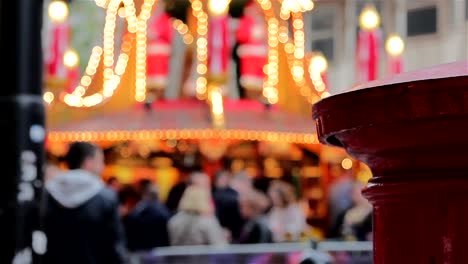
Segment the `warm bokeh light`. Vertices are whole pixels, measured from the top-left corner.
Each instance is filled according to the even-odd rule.
[[[369,4],[364,7],[364,8],[361,13],[359,19],[360,27],[365,30],[369,30],[367,31],[373,30],[379,27],[380,25],[380,16],[374,5]]]
[[[69,13],[69,9],[67,4],[65,1],[61,1],[57,0],[58,1],[52,1],[49,5],[48,10],[48,14],[50,18],[53,22],[59,23],[65,21],[67,18]]]
[[[51,92],[45,92],[43,95],[43,99],[47,104],[51,104],[53,101],[55,97],[53,93]]]
[[[349,170],[352,169],[353,165],[353,161],[351,159],[347,158],[346,158],[342,160],[341,164],[343,169]]]
[[[317,71],[321,73],[325,73],[328,68],[328,62],[326,58],[320,53],[316,53],[318,54],[313,55],[310,62],[310,66],[309,72],[313,71]]]
[[[302,12],[306,12],[311,10],[315,7],[313,1],[309,0],[283,0],[281,7],[281,14],[285,14],[289,12],[294,13]]]
[[[65,93],[63,97],[63,102],[69,106],[74,107],[92,107],[103,103],[105,98],[111,97],[119,86],[122,76],[125,72],[129,61],[129,54],[134,44],[136,49],[135,98],[136,101],[144,101],[146,96],[146,46],[147,22],[151,15],[151,10],[158,0],[143,0],[138,17],[136,11],[134,0],[94,0],[97,5],[106,9],[106,22],[104,26],[103,45],[94,47],[82,77],[72,93]],[[115,41],[116,21],[119,11],[124,12],[121,10],[125,10],[125,14],[124,18],[127,23],[128,34],[123,34],[120,52],[116,57],[115,46]],[[87,89],[91,84],[98,67],[102,63],[104,67],[103,72],[103,78],[104,82],[101,91],[85,96]],[[70,53],[64,55],[64,64],[70,66],[79,63],[79,58],[77,54]]]
[[[385,47],[388,54],[395,57],[399,56],[403,53],[404,49],[404,42],[400,36],[393,34],[394,35],[390,35],[386,42],[386,43]]]
[[[218,138],[242,140],[250,140],[293,143],[304,144],[313,144],[318,143],[317,135],[312,134],[283,132],[244,130],[235,130],[227,129],[223,130],[207,129],[184,129],[180,130],[157,130],[135,131],[113,131],[91,132],[81,132],[77,131],[61,132],[50,132],[47,139],[51,142],[91,141],[113,141],[160,140],[197,139],[207,139]]]
[[[208,8],[211,15],[219,16],[227,14],[230,1],[231,0],[209,0],[208,4]]]
[[[74,68],[78,66],[79,62],[79,57],[78,53],[74,50],[73,49],[69,49],[64,53],[63,58],[63,62],[66,67],[70,68]]]
[[[126,16],[126,11],[124,7],[120,7],[118,10],[118,16],[122,18],[125,18]]]

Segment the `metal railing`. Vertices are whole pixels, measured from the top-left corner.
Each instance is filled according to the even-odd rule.
[[[219,263],[224,264],[311,264],[368,264],[372,263],[372,242],[315,241],[311,242],[295,243],[282,243],[239,245],[213,246],[179,246],[159,248],[146,252],[138,252],[131,255],[130,264],[215,264]]]

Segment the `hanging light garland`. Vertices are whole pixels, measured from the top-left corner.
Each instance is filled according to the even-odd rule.
[[[198,75],[196,79],[196,90],[198,99],[206,99],[207,87],[208,82],[207,78],[208,66],[208,41],[207,37],[208,31],[208,15],[204,10],[203,3],[199,0],[191,0],[192,13],[196,20],[196,26],[197,32],[196,43],[197,65],[196,70]]]
[[[112,96],[119,85],[128,65],[130,51],[132,46],[132,42],[136,39],[136,71],[135,94],[135,100],[140,102],[145,100],[146,94],[146,46],[147,22],[151,15],[151,11],[154,5],[159,0],[144,0],[141,9],[140,14],[136,16],[136,9],[133,0],[95,0],[95,3],[99,6],[106,9],[106,20],[103,35],[103,43],[102,47],[96,45],[92,50],[90,58],[85,69],[85,73],[81,78],[79,83],[71,93],[64,92],[63,99],[64,103],[72,107],[92,107],[100,104]],[[120,8],[124,8],[128,34],[124,35],[119,55],[117,57],[117,62],[114,61],[115,55],[115,40],[116,20]],[[103,88],[98,92],[85,96],[88,88],[91,84],[101,62],[103,66]],[[55,98],[55,96],[49,94],[43,96],[50,104]]]
[[[94,0],[97,5],[106,9],[106,20],[103,38],[103,46],[94,47],[84,73],[79,83],[71,93],[65,93],[61,97],[66,104],[73,107],[92,107],[100,104],[112,96],[119,85],[128,65],[130,51],[134,40],[136,40],[136,67],[135,100],[141,102],[145,100],[146,94],[146,45],[147,23],[150,17],[152,8],[158,0],[144,0],[140,13],[137,17],[134,0]],[[276,104],[278,100],[279,64],[279,43],[283,43],[292,76],[302,96],[306,97],[309,103],[315,103],[319,97],[307,86],[305,78],[305,42],[304,25],[302,13],[311,10],[315,6],[311,0],[281,0],[281,9],[278,20],[271,0],[256,0],[263,11],[266,19],[268,32],[268,61],[264,68],[267,77],[263,86],[263,94],[270,104]],[[183,37],[184,43],[189,44],[196,40],[197,67],[196,90],[198,99],[207,99],[208,45],[208,16],[204,9],[203,2],[199,0],[190,0],[193,15],[196,19],[197,34],[195,38],[188,30],[188,26],[176,18],[173,22],[173,26]],[[122,16],[126,20],[128,33],[124,36],[120,52],[115,63],[115,40],[116,20],[119,12],[126,15]],[[101,91],[85,96],[88,89],[92,82],[100,64],[103,64],[103,87]],[[292,17],[293,33],[293,40],[289,38],[288,27],[281,22]],[[43,95],[45,101],[50,104],[56,99],[56,95],[47,93]],[[313,83],[320,83],[316,79]],[[307,64],[309,71],[311,65]]]
[[[263,88],[263,95],[267,100],[271,104],[276,104],[278,101],[278,91],[277,87],[279,82],[279,57],[278,42],[279,22],[275,15],[274,10],[272,4],[270,0],[257,0],[257,2],[263,10],[264,12],[267,23],[268,35],[267,33],[268,53],[268,58],[267,63],[265,66],[265,73],[267,74],[267,78],[264,83]]]
[[[309,0],[305,0],[301,1],[297,0],[283,0],[281,8],[280,17],[284,20],[292,19],[293,31],[293,41],[289,40],[288,25],[282,26],[282,32],[280,36],[283,44],[285,43],[284,48],[288,58],[289,68],[291,69],[291,73],[301,95],[311,104],[313,104],[322,98],[330,95],[326,90],[326,85],[323,79],[320,70],[313,69],[312,60],[306,61],[306,57],[311,57],[311,54],[305,54],[305,37],[303,13],[312,10],[314,7],[314,3]],[[308,68],[309,76],[312,83],[313,87],[308,87],[306,80],[306,67]]]

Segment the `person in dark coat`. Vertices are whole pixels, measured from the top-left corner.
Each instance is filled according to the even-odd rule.
[[[126,251],[125,238],[118,212],[118,200],[115,192],[107,187],[99,176],[104,167],[104,156],[102,151],[98,146],[83,142],[77,142],[71,144],[65,159],[69,170],[54,177],[47,181],[45,185],[44,230],[47,237],[47,250],[44,257],[44,263],[51,264],[92,264],[111,263],[116,264],[125,263]]]
[[[231,242],[235,243],[238,241],[240,234],[244,221],[240,213],[239,198],[239,192],[234,189],[232,184],[229,183],[236,181],[242,181],[242,176],[236,175],[232,176],[227,172],[223,171],[216,175],[215,187],[213,193],[213,199],[215,205],[216,215],[222,227],[228,230],[230,233]]]
[[[142,199],[130,213],[123,220],[127,237],[128,248],[131,252],[152,250],[153,248],[169,246],[169,241],[167,225],[171,215],[169,211],[158,199],[158,193],[156,187],[152,184],[143,187],[142,192]]]
[[[256,190],[252,190],[241,194],[240,199],[240,208],[242,216],[246,219],[246,221],[241,231],[239,239],[239,243],[244,244],[271,243],[273,242],[273,236],[266,219],[263,213],[269,205],[269,200],[264,194]]]

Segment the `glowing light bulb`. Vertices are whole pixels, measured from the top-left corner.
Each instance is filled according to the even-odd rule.
[[[375,29],[379,27],[380,23],[380,17],[376,9],[373,5],[366,5],[362,11],[360,15],[359,22],[360,20],[360,26],[362,29],[370,31]]]
[[[52,1],[49,5],[48,9],[48,13],[50,18],[53,22],[59,23],[64,21],[67,19],[69,12],[68,6],[66,2],[62,1]]]
[[[321,54],[315,54],[311,59],[310,64],[309,68],[310,67],[309,71],[317,71],[321,73],[323,73],[327,70],[328,66],[328,63],[326,58]]]
[[[54,95],[52,92],[45,92],[43,96],[43,100],[48,104],[51,104],[53,101],[55,96]]]
[[[395,57],[399,56],[403,53],[405,45],[404,42],[400,36],[396,35],[390,35],[386,42],[386,50],[390,55]]]
[[[219,16],[224,15],[227,13],[230,1],[231,0],[209,0],[208,7],[209,10],[212,15]]]
[[[343,168],[343,169],[350,170],[353,166],[353,161],[351,159],[347,158],[343,159],[341,164]]]
[[[69,49],[64,53],[63,60],[64,65],[69,68],[73,68],[77,66],[79,63],[79,56],[75,50],[71,49]]]

